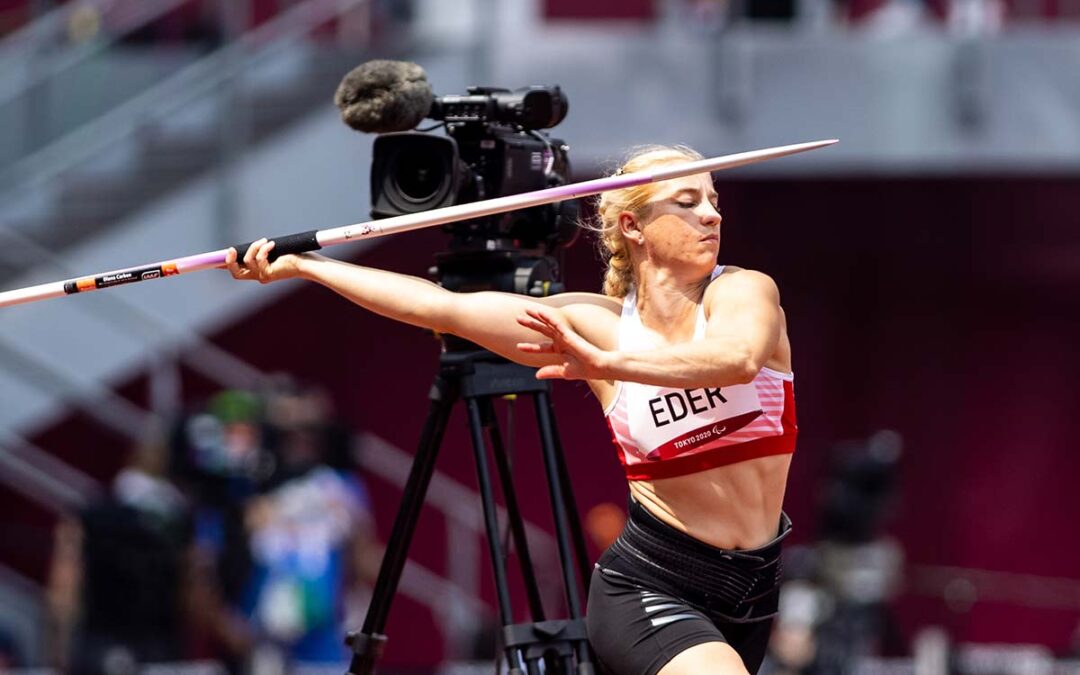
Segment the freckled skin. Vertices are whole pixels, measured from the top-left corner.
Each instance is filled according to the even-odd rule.
[[[719,252],[721,216],[716,207],[716,194],[709,175],[699,175],[666,181],[655,195],[640,222],[627,213],[620,217],[620,225],[629,236],[631,258],[639,268],[639,286],[648,288],[650,274],[659,273],[663,282],[671,280],[681,283],[693,280],[707,280]]]
[[[710,272],[715,263],[720,241],[720,233],[722,218],[715,205],[716,195],[708,176],[693,176],[669,181],[654,200],[649,210],[649,223],[643,230],[646,249],[657,265],[680,266],[693,263],[698,268]],[[705,239],[711,235],[716,239]]]

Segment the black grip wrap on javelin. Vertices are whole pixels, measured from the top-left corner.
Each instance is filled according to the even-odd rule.
[[[316,237],[318,229],[305,232],[268,238],[275,242],[275,246],[267,258],[272,262],[282,255],[293,254],[322,249]],[[233,247],[237,250],[238,261],[242,267],[244,256],[254,241]]]

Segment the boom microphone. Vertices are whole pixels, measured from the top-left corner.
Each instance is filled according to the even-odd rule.
[[[379,133],[404,131],[415,128],[428,114],[432,107],[433,93],[424,71],[419,65],[410,62],[387,60],[373,60],[364,63],[349,72],[342,80],[335,93],[334,100],[341,113],[342,120],[350,127],[360,132]]]

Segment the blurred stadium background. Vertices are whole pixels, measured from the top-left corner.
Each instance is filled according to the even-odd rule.
[[[571,110],[553,135],[568,141],[576,181],[611,170],[627,147],[642,143],[688,143],[708,156],[821,138],[841,138],[833,148],[724,174],[718,182],[725,219],[723,260],[763,270],[778,279],[794,342],[801,432],[785,507],[796,524],[787,552],[788,579],[768,673],[1080,674],[1080,452],[1080,311],[1080,2],[1068,0],[1,0],[0,13],[0,289],[12,288],[209,250],[257,237],[366,221],[371,140],[342,126],[330,97],[344,72],[370,58],[408,59],[424,66],[437,94],[463,93],[467,85],[560,84]],[[344,672],[343,630],[357,627],[426,408],[439,345],[430,335],[365,314],[324,290],[291,282],[262,287],[208,274],[0,310],[0,672]],[[454,420],[390,621],[384,673],[489,672],[494,601],[464,423]],[[584,387],[563,383],[554,388],[558,419],[593,555],[619,525],[626,492],[608,436]],[[557,580],[551,521],[530,414],[520,414],[514,426],[516,478],[543,579]],[[447,239],[435,229],[334,249],[332,256],[423,275]],[[590,242],[580,241],[563,256],[568,288],[598,289],[601,272]]]

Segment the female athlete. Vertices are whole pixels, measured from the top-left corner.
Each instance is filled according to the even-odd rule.
[[[537,377],[586,380],[602,408],[629,483],[629,517],[623,533],[598,561],[592,578],[586,617],[590,641],[604,668],[618,675],[742,674],[758,672],[779,601],[780,543],[791,527],[781,509],[796,433],[790,346],[776,284],[764,273],[717,264],[722,223],[710,174],[704,174],[606,192],[599,199],[597,231],[608,261],[603,294],[574,292],[541,299],[497,292],[453,293],[423,279],[344,263],[310,253],[267,260],[275,244],[262,238],[251,245],[240,266],[232,250],[227,263],[234,278],[267,282],[296,277],[320,283],[368,310],[399,321],[465,338],[509,359],[538,368]],[[619,172],[633,172],[702,158],[689,148],[653,146],[633,154]]]

